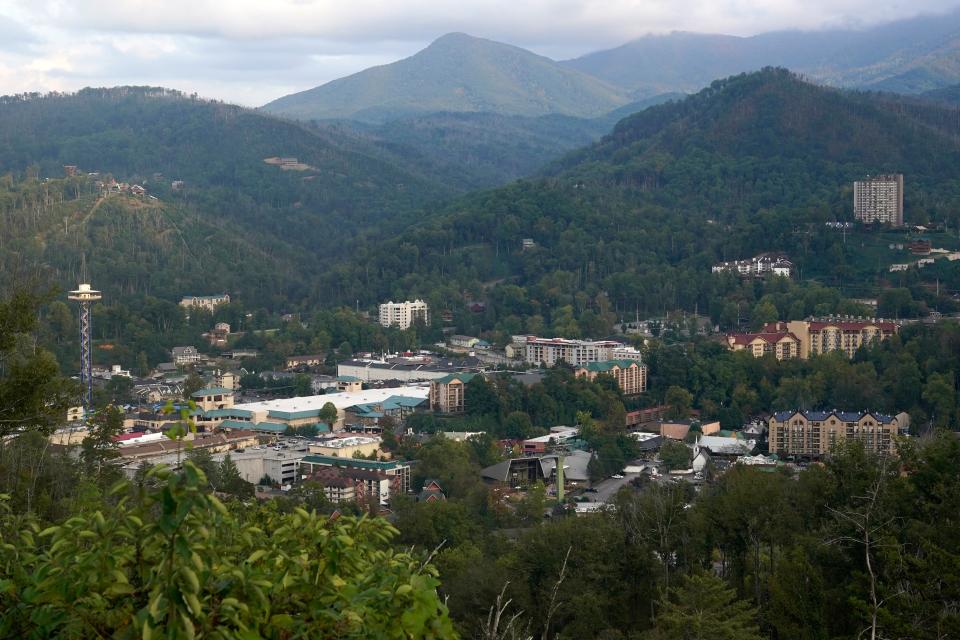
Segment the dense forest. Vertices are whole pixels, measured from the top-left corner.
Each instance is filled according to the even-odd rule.
[[[273,313],[341,306],[371,308],[381,300],[420,297],[453,314],[459,333],[553,332],[571,337],[604,335],[614,320],[676,311],[699,312],[728,329],[732,304],[743,323],[766,291],[709,271],[712,263],[778,249],[789,254],[803,287],[839,287],[846,297],[882,297],[888,287],[908,290],[911,300],[893,315],[911,317],[955,310],[960,284],[960,263],[948,261],[891,275],[887,265],[909,259],[908,253],[888,250],[887,244],[923,237],[948,250],[960,248],[956,177],[951,169],[960,161],[955,117],[949,109],[884,95],[852,93],[812,86],[779,69],[722,80],[686,100],[653,106],[621,121],[607,138],[555,164],[542,175],[444,204],[438,201],[453,193],[443,158],[461,153],[465,141],[485,150],[475,160],[481,177],[499,143],[478,133],[506,120],[479,115],[408,121],[407,141],[418,138],[420,160],[398,169],[396,159],[407,149],[398,133],[349,131],[331,124],[314,130],[232,107],[150,89],[92,90],[68,96],[6,98],[0,108],[0,156],[12,171],[39,164],[19,179],[7,179],[0,205],[19,250],[11,259],[21,272],[45,271],[59,288],[71,287],[84,257],[111,301],[123,297],[137,314],[145,295],[174,302],[182,294],[228,291],[248,307]],[[851,220],[851,181],[884,170],[906,174],[906,221],[931,227],[926,233],[830,228],[824,223]],[[161,199],[144,208],[122,199],[97,208],[94,190],[80,178],[39,184],[32,176],[58,172],[65,162],[142,181]],[[306,176],[262,163],[263,157],[289,153],[319,169]],[[542,137],[564,124],[542,119]],[[73,235],[68,218],[85,219],[89,221]],[[185,189],[173,193],[167,180],[184,179]],[[474,301],[486,305],[481,315],[466,311]],[[521,239],[532,238],[534,247],[521,252]]]
[[[954,604],[958,596],[957,570],[960,550],[952,530],[960,489],[957,462],[960,444],[952,434],[937,434],[903,449],[899,460],[876,458],[855,447],[837,452],[825,466],[814,466],[795,475],[737,466],[696,496],[685,484],[657,483],[621,491],[614,512],[575,517],[557,516],[542,525],[536,515],[545,503],[543,494],[532,490],[517,508],[508,510],[494,489],[457,482],[476,470],[475,454],[463,445],[438,439],[425,446],[420,458],[431,466],[423,470],[450,486],[448,501],[437,505],[418,504],[399,509],[400,540],[427,549],[446,541],[437,558],[444,596],[464,638],[489,624],[491,606],[499,610],[500,632],[511,622],[515,635],[480,637],[635,638],[722,638],[735,640],[880,637],[910,639],[955,637],[960,628]]]
[[[892,170],[906,174],[906,220],[911,224],[940,225],[944,232],[931,235],[932,240],[955,248],[960,227],[957,180],[950,168],[960,163],[955,113],[935,107],[816,87],[779,69],[724,80],[681,102],[655,106],[620,122],[610,136],[557,164],[545,175],[465,197],[392,240],[359,242],[351,260],[330,270],[322,287],[337,299],[369,301],[406,295],[434,295],[455,307],[463,301],[513,297],[540,308],[547,325],[567,303],[555,304],[549,293],[595,300],[602,295],[617,314],[660,314],[676,308],[716,315],[735,283],[709,274],[715,261],[745,258],[764,251],[787,251],[803,280],[814,279],[828,286],[846,286],[852,294],[874,296],[891,282],[886,267],[899,256],[883,252],[871,233],[839,231],[824,223],[852,220],[852,181],[870,174]],[[953,263],[935,273],[945,290],[960,291],[960,265]],[[933,283],[933,277],[913,271],[903,283],[921,298],[921,281]],[[520,251],[522,238],[534,239],[533,250]]]
[[[309,128],[235,106],[198,99],[168,90],[144,87],[123,87],[112,89],[87,89],[74,94],[12,96],[0,99],[0,171],[44,177],[62,177],[64,165],[77,165],[81,171],[113,175],[117,180],[144,185],[154,196],[184,203],[209,223],[218,225],[273,252],[295,249],[321,255],[336,251],[353,234],[449,196],[457,191],[380,152],[374,145],[333,129]],[[304,167],[287,171],[263,161],[271,157],[295,157]],[[207,249],[206,236],[199,233],[188,236]],[[182,189],[173,193],[172,181],[183,181]]]

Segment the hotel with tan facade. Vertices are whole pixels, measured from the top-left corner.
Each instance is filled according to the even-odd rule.
[[[815,458],[827,454],[840,440],[847,438],[860,440],[869,452],[892,454],[896,452],[896,438],[899,428],[898,418],[871,412],[786,411],[775,413],[769,420],[769,446],[771,453]]]
[[[448,375],[430,382],[429,403],[431,411],[447,414],[458,414],[465,412],[465,398],[466,384],[477,374],[467,373],[457,373]]]
[[[767,323],[760,332],[748,334],[728,334],[727,339],[729,348],[735,351],[748,350],[757,358],[772,352],[780,360],[798,357],[802,359],[833,351],[840,351],[850,358],[860,347],[875,341],[885,340],[899,331],[899,324],[890,320],[857,319],[850,317],[838,317],[809,320]]]
[[[800,353],[800,343],[799,338],[790,332],[762,332],[760,333],[734,334],[727,335],[728,347],[735,352],[745,350],[755,357],[760,357],[772,353],[779,360],[798,358]]]
[[[636,360],[619,359],[588,363],[576,368],[575,373],[576,377],[586,377],[593,382],[599,374],[607,374],[613,376],[624,395],[635,395],[645,392],[647,388],[647,367]]]

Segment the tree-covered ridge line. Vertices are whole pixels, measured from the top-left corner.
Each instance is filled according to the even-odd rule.
[[[25,278],[34,278],[44,284],[67,290],[77,285],[85,264],[86,274],[115,301],[136,299],[143,296],[161,296],[176,301],[186,293],[231,290],[261,299],[265,305],[280,304],[297,295],[296,282],[308,253],[287,243],[247,234],[220,219],[199,214],[197,205],[166,196],[161,200],[100,191],[94,179],[87,176],[48,180],[29,178],[17,180],[8,175],[0,179],[0,218],[7,232],[1,240],[0,262],[4,267],[0,285],[7,287],[23,283]],[[232,260],[238,255],[245,256],[241,261]]]
[[[340,300],[372,301],[406,295],[493,299],[500,295],[516,296],[517,286],[527,299],[544,306],[542,291],[560,290],[594,299],[602,293],[618,313],[654,314],[678,308],[716,316],[736,282],[709,274],[712,263],[772,251],[786,251],[804,278],[857,289],[860,296],[872,296],[889,283],[886,262],[867,259],[881,249],[878,240],[859,230],[849,238],[824,223],[852,219],[852,182],[880,170],[905,173],[907,222],[942,226],[950,231],[933,238],[949,244],[960,224],[960,186],[951,167],[960,165],[956,120],[944,109],[814,87],[778,69],[726,79],[683,101],[656,106],[624,120],[603,141],[571,155],[546,176],[522,180],[499,189],[474,193],[427,217],[393,240],[362,239],[355,247],[354,258],[331,271],[324,286]],[[949,290],[960,290],[960,274],[955,263],[936,273]],[[915,271],[905,276],[916,298],[923,297],[919,283],[933,278]],[[535,250],[520,251],[522,238],[534,239]]]
[[[10,101],[0,105],[0,172],[22,173],[34,166],[33,175],[60,177],[64,165],[77,165],[81,171],[115,175],[118,179],[144,184],[152,195],[183,200],[210,221],[217,220],[270,244],[285,243],[324,256],[336,252],[350,236],[372,225],[384,224],[431,201],[441,200],[457,191],[410,165],[404,164],[358,136],[331,128],[311,128],[241,107],[196,99],[151,89],[117,88]],[[263,162],[266,157],[295,157],[317,170],[308,172],[285,171]],[[172,181],[183,181],[182,189],[173,194]]]

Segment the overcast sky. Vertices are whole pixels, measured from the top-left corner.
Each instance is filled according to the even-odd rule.
[[[251,106],[373,66],[409,56],[445,32],[460,31],[521,46],[556,59],[571,58],[593,50],[609,48],[645,34],[678,30],[748,35],[771,30],[867,26],[924,13],[942,13],[958,6],[958,0],[517,0],[0,0],[0,94],[133,84],[162,86]]]

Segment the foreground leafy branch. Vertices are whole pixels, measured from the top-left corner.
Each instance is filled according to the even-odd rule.
[[[90,637],[151,638],[443,638],[455,636],[448,615],[435,590],[439,583],[436,570],[413,556],[390,549],[396,529],[380,519],[341,517],[333,520],[299,508],[285,515],[267,506],[238,506],[236,514],[204,490],[207,481],[202,471],[187,459],[180,474],[161,467],[151,471],[144,486],[133,492],[128,483],[120,483],[111,492],[119,498],[115,507],[75,516],[45,530],[33,516],[15,516],[0,502],[0,636],[28,638],[85,638]]]

